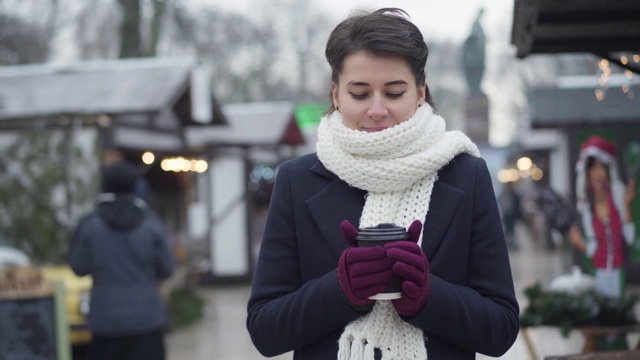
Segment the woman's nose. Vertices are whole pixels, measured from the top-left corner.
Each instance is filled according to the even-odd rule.
[[[373,96],[372,101],[367,112],[367,116],[375,120],[380,120],[385,118],[388,114],[388,110],[384,101],[381,96]]]

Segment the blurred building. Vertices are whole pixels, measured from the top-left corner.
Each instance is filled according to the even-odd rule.
[[[251,278],[253,271],[251,238],[257,238],[254,223],[259,222],[258,209],[269,203],[269,185],[274,180],[277,163],[299,154],[297,149],[306,142],[296,120],[294,103],[235,104],[222,107],[211,92],[211,78],[192,59],[172,58],[137,58],[85,62],[65,65],[43,64],[0,67],[0,144],[2,168],[15,177],[36,201],[56,203],[54,216],[63,220],[59,222],[70,228],[91,204],[99,189],[99,169],[102,164],[120,158],[132,161],[144,170],[144,186],[140,194],[163,219],[171,233],[175,245],[184,249],[196,268],[215,280],[247,281]],[[65,175],[53,194],[34,187],[44,173],[30,168],[43,168],[52,163]],[[36,146],[30,142],[40,138],[52,149],[34,153]],[[57,139],[53,145],[47,141]]]
[[[575,204],[576,198],[576,165],[581,144],[591,135],[596,134],[615,142],[617,160],[623,180],[640,174],[640,19],[635,14],[640,12],[640,3],[632,1],[606,2],[592,0],[577,2],[563,2],[551,0],[515,0],[512,37],[519,59],[536,54],[591,53],[598,65],[599,73],[588,76],[569,76],[556,79],[554,84],[533,87],[528,90],[530,112],[525,122],[529,124],[518,139],[516,153],[533,159],[534,163],[542,164],[546,179],[546,184]],[[640,281],[640,264],[634,264],[627,273],[630,281]],[[637,198],[634,202],[634,221],[640,225],[640,204]]]
[[[576,138],[578,129],[610,128],[621,134],[633,134],[633,128],[628,128],[640,121],[638,113],[638,92],[640,69],[640,19],[634,15],[640,11],[640,3],[631,1],[607,2],[592,0],[577,2],[566,2],[550,0],[515,0],[511,40],[516,49],[518,58],[539,54],[590,53],[603,60],[599,64],[601,72],[600,77],[576,76],[557,79],[556,84],[529,89],[530,115],[525,122],[532,131],[525,132],[518,140],[519,147],[528,151],[548,164],[551,185],[565,195],[573,192],[571,171],[576,159]],[[612,74],[612,67],[620,68],[619,76]]]
[[[198,176],[199,190],[212,200],[193,205],[192,211],[208,214],[192,218],[195,238],[205,238],[206,250],[198,260],[204,280],[208,282],[223,281],[249,281],[252,276],[261,240],[265,218],[278,165],[283,161],[300,155],[300,150],[307,142],[298,124],[294,102],[263,102],[255,103],[228,104],[221,107],[229,124],[224,127],[191,128],[184,134],[191,147],[200,149],[207,157],[211,170]]]

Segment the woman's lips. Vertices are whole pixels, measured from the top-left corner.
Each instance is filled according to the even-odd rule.
[[[363,129],[364,131],[369,132],[378,132],[386,129],[388,127],[381,126],[377,126],[379,127],[368,127]]]

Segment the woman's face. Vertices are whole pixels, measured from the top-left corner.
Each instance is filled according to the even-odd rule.
[[[332,82],[331,88],[334,105],[341,112],[344,125],[352,129],[370,132],[380,131],[405,121],[412,117],[418,106],[424,102],[426,89],[426,85],[417,86],[414,75],[406,61],[400,57],[376,57],[362,51],[344,57],[342,72],[339,75],[339,85]]]
[[[594,158],[593,162],[588,169],[588,179],[589,183],[592,187],[595,193],[601,193],[606,192],[609,186],[609,182],[608,169],[603,163],[598,160]]]

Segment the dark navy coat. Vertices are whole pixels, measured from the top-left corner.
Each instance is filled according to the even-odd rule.
[[[75,273],[80,276],[91,275],[93,280],[88,319],[89,329],[95,334],[105,336],[125,336],[142,334],[160,330],[166,325],[167,315],[165,305],[161,297],[158,281],[171,275],[176,265],[171,251],[167,232],[157,215],[145,206],[141,206],[139,200],[124,196],[99,203],[96,209],[85,216],[79,223],[73,235],[67,261]]]
[[[346,324],[365,314],[351,307],[341,294],[336,273],[338,259],[347,246],[341,234],[340,223],[345,219],[357,226],[364,204],[366,192],[350,186],[324,167],[313,153],[282,164],[279,169],[248,306],[247,326],[254,344],[264,356],[273,356],[294,350],[294,359],[335,359],[338,351],[338,339]],[[474,359],[476,352],[499,357],[511,347],[519,331],[519,313],[503,231],[490,176],[484,160],[463,153],[439,171],[425,221],[422,246],[430,265],[430,298],[418,315],[403,320],[424,330],[429,360],[452,359]]]

